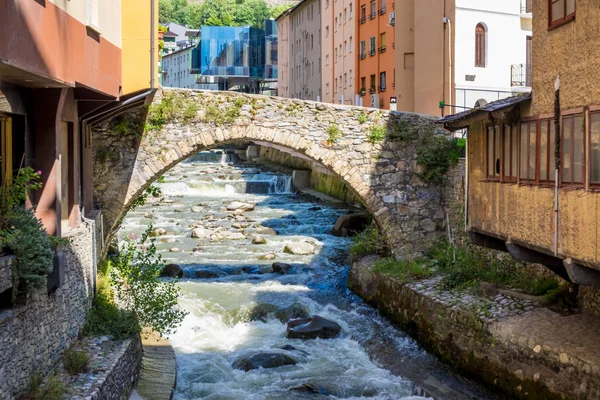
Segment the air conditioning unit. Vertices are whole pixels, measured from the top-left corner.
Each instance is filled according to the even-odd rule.
[[[392,12],[388,14],[389,16],[389,25],[391,26],[395,26],[395,14],[396,13]]]
[[[375,94],[371,95],[371,108],[379,108],[379,96],[380,95]]]

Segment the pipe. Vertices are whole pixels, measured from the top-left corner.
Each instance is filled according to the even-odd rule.
[[[561,135],[560,112],[560,74],[558,74],[554,84],[555,94],[554,110],[555,136],[555,179],[554,202],[554,226],[555,230],[554,235],[554,256],[558,257],[558,244],[559,202],[558,198],[559,190],[559,173],[561,160],[560,159],[560,141]]]
[[[463,137],[466,137],[465,144],[465,193],[464,202],[465,206],[464,213],[464,222],[465,232],[467,231],[468,225],[468,210],[469,202],[468,204],[469,188],[469,136],[467,131]]]

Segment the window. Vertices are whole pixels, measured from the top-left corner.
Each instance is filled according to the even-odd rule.
[[[487,130],[487,175],[488,179],[498,180],[500,176],[501,164],[500,160],[501,154],[501,133],[499,125],[488,125]]]
[[[349,86],[352,87],[353,85],[353,77],[352,70],[350,70],[349,73],[350,77],[349,82]]]
[[[334,56],[335,61],[333,62],[337,62],[338,55],[338,51],[337,46],[334,51],[335,51],[335,58]]]
[[[375,0],[371,0],[370,5],[370,13],[369,17],[370,19],[374,19],[376,15],[376,5]]]
[[[325,58],[325,65],[329,65],[329,55],[327,54]]]
[[[362,90],[366,89],[366,77],[361,77],[361,85],[360,90]]]
[[[334,89],[335,87],[335,91],[337,94],[338,84],[338,80],[339,79],[335,78],[335,84]]]
[[[326,0],[325,3],[325,8],[328,8],[329,6],[329,0]]]
[[[329,37],[329,26],[326,26],[325,31],[325,37]]]
[[[385,91],[386,89],[386,73],[385,71],[380,73],[380,85],[379,90],[381,91]]]
[[[365,23],[366,21],[366,5],[362,5],[361,8],[360,19],[360,23]]]
[[[370,75],[370,89],[371,93],[374,93],[376,88],[376,78],[375,74],[371,74],[373,75]]]
[[[347,53],[347,41],[344,41],[344,49],[343,53],[345,57]]]
[[[503,157],[502,174],[502,181],[517,181],[518,159],[518,125],[504,125],[503,138],[503,146],[502,153]]]
[[[600,111],[594,111],[590,113],[590,184],[595,185],[600,185]]]
[[[381,0],[381,6],[380,13],[382,14],[386,12],[386,0]]]
[[[347,8],[344,8],[344,24],[347,20]]]
[[[335,31],[337,31],[338,22],[338,18],[336,16],[335,18],[335,22],[334,27],[335,25]]]
[[[349,38],[349,53],[352,53],[353,45],[353,39],[351,35]]]
[[[352,19],[353,15],[353,5],[351,2],[349,5],[349,19]]]
[[[525,121],[521,123],[520,130],[520,171],[519,175],[520,181],[534,183],[536,179],[536,162],[537,156],[536,152],[537,144],[537,121]]]
[[[362,59],[366,58],[366,41],[362,40],[364,41],[360,41],[360,59]]]
[[[479,23],[476,27],[475,38],[475,66],[484,68],[486,65],[486,48],[487,34],[486,29],[483,24]]]
[[[584,130],[584,121],[582,113],[577,115],[562,116],[561,161],[561,184],[583,184],[583,178],[585,175],[585,153]]]
[[[325,92],[327,94],[329,94],[329,83],[326,83],[326,87]]]
[[[575,0],[549,0],[549,27],[553,27],[572,20],[575,18],[575,13],[576,9]]]
[[[380,34],[380,52],[385,52],[386,48],[386,33],[384,32]]]
[[[375,36],[372,36],[370,39],[370,56],[375,55],[376,51],[376,40]]]
[[[555,182],[555,177],[554,151],[555,147],[555,121],[552,119],[545,119],[540,121],[539,136],[539,182],[542,183]]]
[[[344,88],[347,88],[347,73],[344,73]]]

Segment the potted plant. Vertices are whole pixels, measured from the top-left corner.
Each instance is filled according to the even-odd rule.
[[[366,94],[366,90],[365,87],[361,87],[359,90],[359,92],[360,96],[364,96]]]

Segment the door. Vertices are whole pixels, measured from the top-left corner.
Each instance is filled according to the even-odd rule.
[[[0,115],[0,161],[1,169],[0,184],[12,180],[12,168],[13,164],[12,155],[12,119],[6,116]]]

